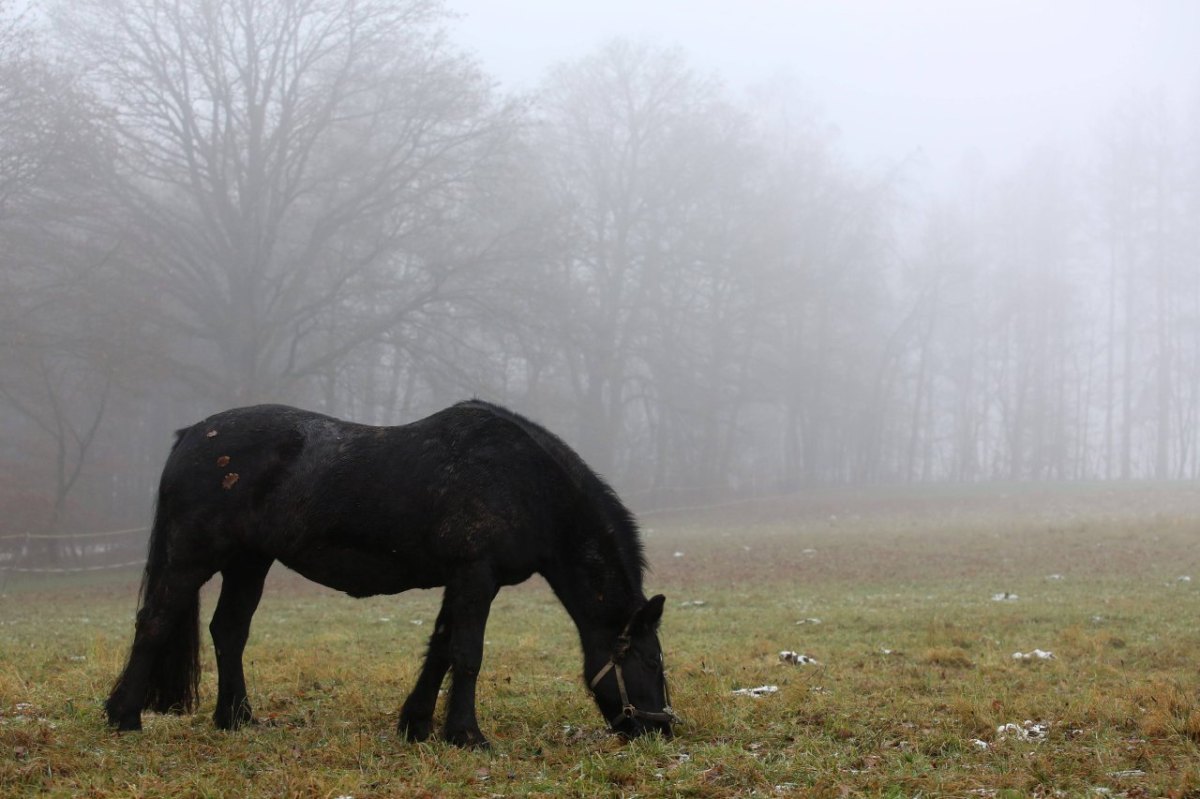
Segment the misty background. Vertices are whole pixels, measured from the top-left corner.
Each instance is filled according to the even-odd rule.
[[[229,406],[287,402],[370,424],[401,424],[473,395],[503,403],[557,431],[638,508],[865,483],[1194,479],[1200,474],[1200,10],[1193,3],[738,3],[612,2],[593,9],[531,0],[500,5],[473,0],[78,0],[40,5],[0,0],[0,534],[27,547],[30,535],[144,526],[173,431]]]

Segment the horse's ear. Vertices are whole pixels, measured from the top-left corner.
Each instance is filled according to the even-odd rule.
[[[664,609],[665,595],[659,594],[646,601],[635,614],[630,628],[640,631],[647,631],[652,630],[658,625]]]

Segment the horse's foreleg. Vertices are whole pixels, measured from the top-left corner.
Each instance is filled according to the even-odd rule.
[[[488,741],[479,728],[475,710],[476,684],[482,660],[485,628],[490,606],[498,589],[488,568],[481,567],[461,570],[446,588],[451,620],[449,650],[452,678],[444,734],[448,741],[459,746],[488,747]]]
[[[398,726],[398,732],[408,740],[416,742],[427,740],[432,733],[432,721],[439,689],[450,666],[450,632],[449,593],[447,590],[431,636],[422,669],[415,685],[405,702],[401,711]]]
[[[260,600],[266,576],[273,559],[256,557],[246,559],[222,571],[222,585],[218,603],[209,627],[214,644],[218,671],[218,692],[214,721],[219,729],[235,729],[252,721],[251,708],[247,700],[243,666],[243,651],[248,638],[251,620]]]

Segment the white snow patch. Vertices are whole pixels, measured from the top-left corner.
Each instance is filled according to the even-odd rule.
[[[1019,740],[1037,742],[1044,740],[1048,734],[1049,728],[1049,723],[1036,723],[1030,720],[1026,720],[1020,725],[1009,723],[998,726],[996,730],[999,741],[1007,740],[1010,735]]]
[[[772,685],[763,685],[758,687],[737,689],[731,693],[736,696],[747,696],[755,698],[759,698],[771,694],[778,692],[778,686]]]
[[[820,665],[818,661],[810,656],[789,650],[779,651],[779,658],[781,662],[796,665]]]

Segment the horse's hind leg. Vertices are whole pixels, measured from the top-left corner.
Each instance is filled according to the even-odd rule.
[[[447,588],[447,597],[451,621],[449,649],[452,678],[444,734],[449,742],[460,746],[487,747],[489,743],[479,728],[476,715],[476,684],[482,660],[485,628],[491,604],[498,590],[489,568],[481,564],[478,568],[464,569],[454,576]]]
[[[416,742],[428,740],[432,731],[432,721],[439,689],[450,666],[450,632],[449,593],[444,594],[442,606],[429,639],[428,649],[417,682],[405,702],[400,714],[398,732],[408,740]]]
[[[137,615],[134,640],[126,666],[113,688],[105,706],[109,723],[122,731],[141,730],[141,711],[147,706],[161,712],[191,710],[194,705],[199,674],[198,635],[199,590],[213,573],[207,570],[164,567],[147,575],[142,606]]]
[[[221,729],[235,729],[251,722],[252,714],[247,698],[243,667],[243,651],[248,638],[251,620],[260,600],[266,576],[273,560],[265,557],[249,556],[222,570],[222,586],[217,606],[209,627],[215,648],[218,671],[218,694],[214,719],[216,726]]]

